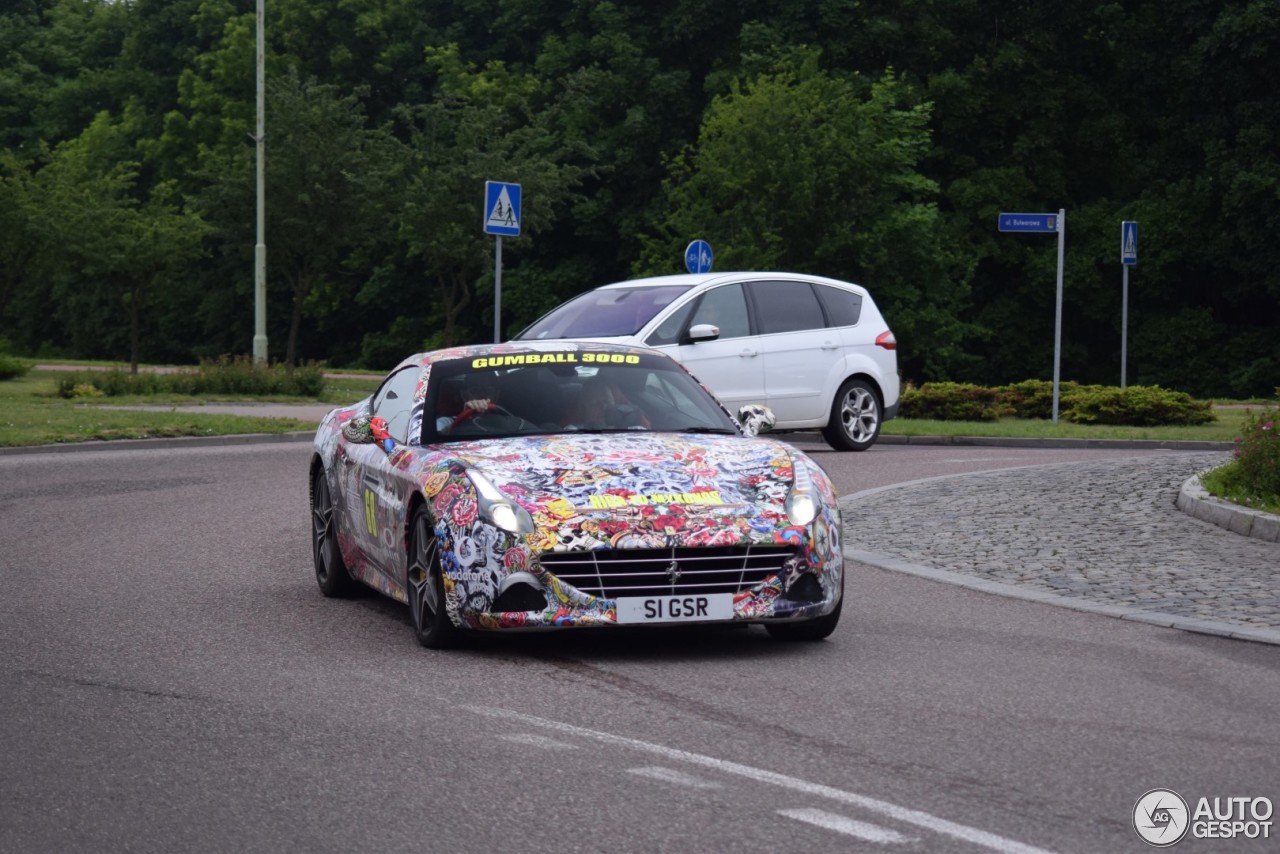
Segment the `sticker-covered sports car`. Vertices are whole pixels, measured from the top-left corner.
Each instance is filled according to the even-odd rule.
[[[359,581],[410,606],[417,639],[428,648],[451,646],[472,631],[717,623],[762,623],[775,638],[814,640],[830,635],[840,616],[843,582],[839,516],[833,486],[816,462],[792,446],[754,434],[771,426],[773,416],[763,407],[743,406],[736,421],[682,366],[662,353],[644,348],[586,342],[559,341],[462,347],[416,355],[394,368],[371,397],[328,414],[318,429],[309,473],[316,580],[325,596],[347,596]]]

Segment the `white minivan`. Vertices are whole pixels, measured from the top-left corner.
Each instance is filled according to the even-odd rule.
[[[515,340],[589,339],[642,345],[665,351],[682,363],[732,411],[745,404],[765,404],[775,413],[776,431],[821,430],[826,441],[837,450],[865,451],[877,440],[882,422],[896,415],[900,401],[895,338],[866,289],[855,284],[816,276],[767,272],[674,275],[618,282],[582,294],[557,307],[517,335]]]

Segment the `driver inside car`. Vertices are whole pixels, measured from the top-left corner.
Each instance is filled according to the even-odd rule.
[[[457,410],[455,415],[439,415],[436,420],[436,431],[447,432],[477,415],[490,411],[497,406],[498,388],[491,380],[484,378],[467,387],[467,399],[459,409],[458,402],[461,396],[456,390],[448,395],[442,392],[439,407],[441,411]]]

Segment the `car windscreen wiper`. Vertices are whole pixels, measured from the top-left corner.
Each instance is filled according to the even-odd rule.
[[[707,426],[689,426],[678,432],[689,434],[712,434],[737,435],[737,431],[728,428]]]

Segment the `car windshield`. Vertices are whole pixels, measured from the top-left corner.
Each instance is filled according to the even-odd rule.
[[[660,354],[611,350],[568,349],[564,350],[502,353],[437,362],[431,366],[423,422],[424,444],[505,436],[588,433],[679,432],[738,434],[737,426],[713,397],[674,361]]]
[[[680,284],[646,287],[601,288],[583,294],[556,308],[520,333],[516,340],[542,340],[572,338],[613,337],[634,335],[658,313],[689,288]]]

